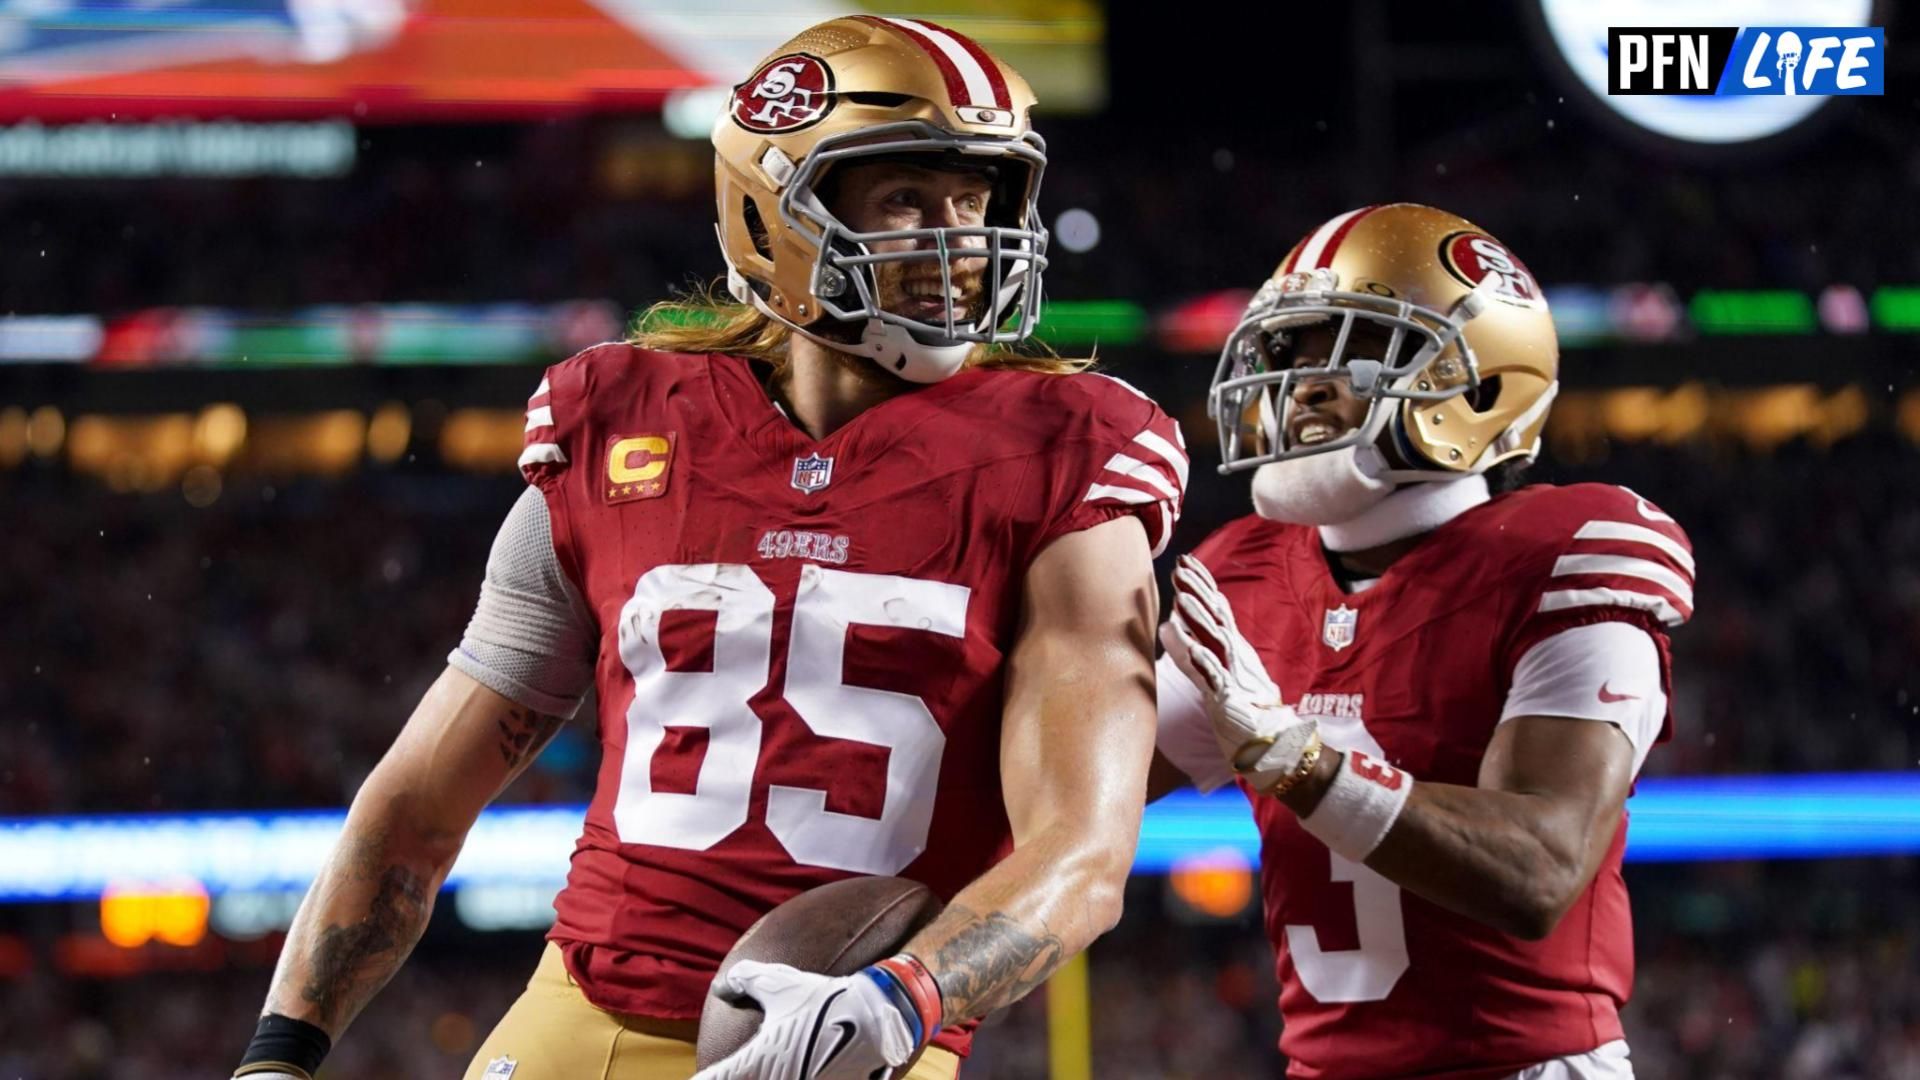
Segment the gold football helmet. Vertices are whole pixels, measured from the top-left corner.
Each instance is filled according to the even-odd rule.
[[[1402,482],[1480,473],[1507,459],[1536,456],[1547,413],[1557,389],[1558,341],[1537,280],[1505,245],[1463,218],[1430,207],[1405,203],[1353,209],[1324,223],[1295,245],[1255,297],[1225,345],[1212,385],[1208,406],[1220,429],[1223,474],[1346,447],[1377,445],[1405,464],[1382,477]],[[1322,379],[1340,381],[1369,407],[1361,426],[1325,442],[1293,446],[1289,423],[1296,387]],[[1303,326],[1333,325],[1336,339],[1326,363],[1294,367],[1288,355],[1289,335]],[[1386,329],[1387,343],[1379,356],[1358,355],[1352,332],[1363,321]]]
[[[899,377],[918,382],[935,382],[957,372],[976,343],[1015,343],[1029,335],[1038,319],[1047,238],[1035,202],[1046,160],[1044,142],[1029,126],[1034,97],[1023,78],[965,36],[921,20],[852,16],[817,24],[776,50],[735,91],[713,130],[719,235],[734,297],[830,348],[868,356]],[[986,222],[980,226],[856,232],[835,217],[819,194],[822,182],[838,165],[905,154],[924,155],[929,168],[971,168],[994,178]],[[937,259],[947,300],[944,320],[927,322],[882,309],[876,266]],[[980,300],[970,308],[953,298],[953,262],[960,250],[985,261]],[[914,240],[912,250],[875,252],[870,244]]]

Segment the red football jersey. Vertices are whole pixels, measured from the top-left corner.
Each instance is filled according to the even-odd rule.
[[[602,638],[596,671],[603,764],[551,934],[590,1000],[607,1009],[662,1018],[697,1018],[718,963],[750,923],[797,892],[854,875],[905,875],[949,898],[1012,850],[998,766],[1005,657],[1016,642],[1025,570],[1054,538],[1124,515],[1139,517],[1157,554],[1176,521],[1187,465],[1178,427],[1147,398],[1110,377],[972,369],[880,404],[816,442],[773,405],[748,361],[726,355],[672,355],[607,344],[551,368],[529,404],[523,472],[546,495],[558,558],[597,618]],[[964,1054],[968,1030],[953,1029],[938,1042]]]
[[[1589,484],[1566,487],[1534,486],[1500,496],[1449,521],[1394,564],[1371,589],[1348,595],[1333,579],[1314,528],[1276,524],[1249,515],[1222,528],[1196,549],[1235,609],[1237,625],[1259,653],[1288,703],[1320,724],[1329,744],[1369,752],[1425,781],[1474,786],[1519,660],[1532,645],[1564,629],[1606,620],[1626,621],[1647,630],[1659,648],[1662,689],[1671,692],[1667,630],[1691,615],[1693,561],[1685,533],[1668,517],[1626,488]],[[1542,941],[1525,941],[1427,902],[1361,865],[1334,855],[1276,799],[1250,796],[1260,830],[1266,928],[1275,947],[1289,1076],[1324,1080],[1400,1077],[1488,1080],[1622,1038],[1618,1013],[1632,982],[1632,918],[1620,867],[1626,832],[1625,818],[1595,879],[1554,931]]]

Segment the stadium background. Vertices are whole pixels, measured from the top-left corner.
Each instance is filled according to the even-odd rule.
[[[223,1076],[244,1043],[324,815],[226,818],[227,832],[194,832],[199,813],[338,810],[392,737],[465,623],[495,525],[516,494],[522,403],[545,364],[620,332],[637,309],[716,273],[702,95],[819,13],[810,5],[371,0],[291,9],[256,2],[0,6],[0,603],[0,975],[0,1076],[67,1078]],[[1056,233],[1046,339],[1146,388],[1184,422],[1198,467],[1176,552],[1246,508],[1244,480],[1216,478],[1203,399],[1216,347],[1247,294],[1297,236],[1333,212],[1385,198],[1429,201],[1473,218],[1512,245],[1546,285],[1567,349],[1540,479],[1625,482],[1687,525],[1700,555],[1699,616],[1676,640],[1678,734],[1648,764],[1646,829],[1631,866],[1640,972],[1627,1027],[1643,1077],[1920,1077],[1920,784],[1920,498],[1915,332],[1920,330],[1920,65],[1889,10],[1887,96],[1837,101],[1790,134],[1745,148],[1682,147],[1629,129],[1581,94],[1532,4],[1288,6],[1251,25],[1204,10],[1032,1],[893,5],[973,34],[1031,76],[1052,155],[1042,205]],[[1098,1078],[1275,1075],[1272,968],[1228,797],[1182,808],[1219,833],[1167,840],[1131,886],[1125,922],[1091,951],[1086,992],[1036,996],[990,1026],[969,1077],[1085,1076],[1083,1019]],[[541,829],[494,832],[491,867],[443,898],[420,951],[330,1059],[328,1077],[451,1076],[530,971],[544,914],[596,756],[590,730],[572,724],[502,803],[556,806]],[[1747,777],[1748,817],[1700,777]]]

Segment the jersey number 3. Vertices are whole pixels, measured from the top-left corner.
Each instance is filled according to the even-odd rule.
[[[1316,1000],[1327,1003],[1351,1003],[1384,1000],[1410,965],[1399,887],[1369,868],[1329,852],[1332,883],[1351,883],[1357,943],[1354,949],[1323,950],[1318,933],[1311,925],[1291,924],[1285,926],[1289,953],[1302,984]],[[1316,718],[1329,742],[1362,750],[1377,761],[1387,761],[1387,754],[1357,718],[1324,716]]]
[[[627,715],[627,741],[614,818],[620,841],[705,851],[747,823],[763,725],[748,702],[769,680],[776,598],[750,567],[737,564],[660,565],[642,575],[619,617],[619,654],[636,687]],[[896,875],[925,850],[933,811],[932,799],[946,739],[921,697],[842,683],[845,644],[849,625],[904,627],[955,637],[963,636],[970,590],[961,585],[804,565],[793,606],[784,698],[816,736],[874,744],[888,750],[884,805],[879,819],[830,811],[822,790],[776,785],[767,790],[766,825],[797,863],[876,875]],[[670,672],[660,644],[661,617],[673,609],[715,612],[711,670]],[[650,765],[670,726],[707,728],[709,740],[692,793],[654,791]]]

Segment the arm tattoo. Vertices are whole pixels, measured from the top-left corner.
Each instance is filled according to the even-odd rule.
[[[349,857],[348,880],[363,882],[377,879],[377,888],[364,918],[348,925],[329,925],[320,931],[310,957],[310,974],[301,996],[318,1011],[320,1025],[333,1029],[351,1019],[374,993],[395,973],[424,930],[432,909],[427,880],[410,868],[385,860],[385,844],[374,841],[359,843]]]
[[[1008,916],[996,912],[983,916],[958,904],[947,906],[929,932],[949,932],[930,963],[942,992],[945,1012],[950,1020],[979,1017],[1022,998],[1045,981],[1068,956],[1061,939],[1040,923],[1038,934]]]
[[[510,771],[516,769],[538,754],[557,732],[563,721],[560,717],[540,714],[523,707],[515,707],[497,721],[500,734],[498,748]]]

